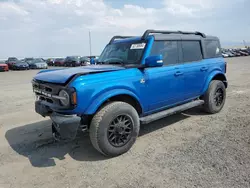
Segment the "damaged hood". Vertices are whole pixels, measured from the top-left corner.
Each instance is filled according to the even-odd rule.
[[[48,82],[53,83],[58,83],[63,84],[65,83],[76,74],[81,74],[96,73],[109,71],[113,71],[125,69],[124,67],[109,65],[89,65],[91,66],[86,66],[73,68],[57,69],[53,69],[43,70],[38,73],[34,78],[36,80]]]

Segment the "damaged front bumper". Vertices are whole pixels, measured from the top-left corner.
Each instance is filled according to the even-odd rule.
[[[61,140],[66,141],[73,140],[76,136],[79,126],[80,126],[81,118],[75,115],[64,115],[53,112],[50,116],[50,117],[52,121],[52,131],[53,137],[57,140]]]
[[[35,110],[36,112],[44,117],[49,116],[52,121],[52,132],[53,136],[56,140],[69,141],[75,139],[77,132],[81,124],[81,117],[80,117],[76,115],[66,115],[54,112],[47,106],[45,105],[40,101],[36,101],[35,106]]]

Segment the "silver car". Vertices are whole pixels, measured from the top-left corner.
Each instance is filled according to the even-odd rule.
[[[48,64],[46,62],[39,58],[35,59],[30,63],[30,68],[33,69],[47,69],[48,68]]]

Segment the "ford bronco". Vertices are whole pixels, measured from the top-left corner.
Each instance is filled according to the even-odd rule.
[[[136,141],[140,128],[140,124],[145,124],[200,105],[207,112],[212,114],[217,113],[223,108],[226,97],[227,80],[225,75],[227,65],[222,56],[219,38],[212,36],[208,36],[200,32],[146,30],[143,35],[138,37],[126,36],[114,36],[104,49],[95,65],[91,65],[83,67],[42,70],[32,79],[33,90],[36,95],[35,111],[44,117],[49,116],[52,121],[52,132],[55,140],[70,140],[74,139],[78,131],[88,131],[94,148],[106,156],[118,156],[128,151]]]

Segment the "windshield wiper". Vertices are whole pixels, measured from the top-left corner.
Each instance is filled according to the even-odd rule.
[[[108,64],[118,64],[125,65],[125,63],[120,61],[115,61],[117,62],[105,62]]]
[[[115,61],[111,62],[105,61],[107,62],[101,61],[96,63],[97,64],[118,64],[125,65],[125,63],[120,61]]]

